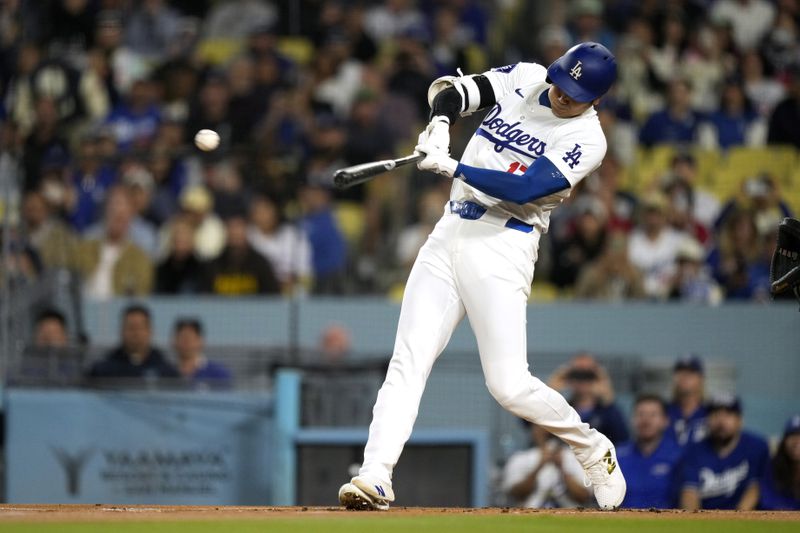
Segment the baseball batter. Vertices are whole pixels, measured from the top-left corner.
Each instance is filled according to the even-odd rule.
[[[498,68],[479,75],[441,77],[432,83],[428,95],[432,119],[420,136],[416,150],[426,156],[417,166],[453,179],[451,198],[443,215],[419,253],[406,285],[392,359],[383,385],[377,396],[360,474],[341,487],[338,498],[347,509],[387,509],[394,498],[391,482],[393,469],[412,430],[427,377],[458,323],[466,314],[476,338],[488,390],[499,403],[514,414],[548,430],[571,447],[591,483],[599,506],[604,509],[618,508],[627,490],[611,441],[583,421],[563,397],[529,372],[527,360],[526,331],[526,306],[532,282],[540,235],[547,231],[551,211],[563,201],[578,182],[600,165],[606,151],[606,142],[594,107],[616,79],[616,62],[611,52],[600,44],[588,42],[577,45],[548,67],[525,62]],[[460,162],[449,157],[449,127],[457,118],[492,106],[468,144]]]

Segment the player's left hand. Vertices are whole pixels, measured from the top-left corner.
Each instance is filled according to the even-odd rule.
[[[449,130],[450,124],[449,120],[446,116],[438,115],[432,118],[426,128],[427,138],[425,144],[429,144],[433,146],[438,150],[443,152],[449,154],[450,142],[450,137]]]

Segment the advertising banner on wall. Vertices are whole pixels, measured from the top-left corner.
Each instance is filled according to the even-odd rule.
[[[270,502],[272,426],[272,399],[267,394],[63,391],[12,389],[6,395],[7,436],[6,463],[6,493],[8,503],[84,503],[194,505],[263,504]]]

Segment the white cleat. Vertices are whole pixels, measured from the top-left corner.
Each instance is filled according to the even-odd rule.
[[[613,510],[619,507],[624,499],[626,492],[626,482],[617,461],[615,449],[612,445],[602,457],[584,468],[588,482],[587,486],[592,486],[599,508],[603,510]]]
[[[390,483],[384,482],[374,478],[360,475],[352,478],[350,483],[344,484],[339,491],[339,500],[341,505],[350,510],[380,510],[385,511],[389,509],[389,503],[394,501],[394,494]]]

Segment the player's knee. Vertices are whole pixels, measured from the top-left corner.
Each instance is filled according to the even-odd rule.
[[[525,384],[523,380],[508,381],[498,380],[487,380],[487,387],[490,393],[503,408],[512,412],[516,412],[524,403],[525,399],[530,391],[530,387]]]

